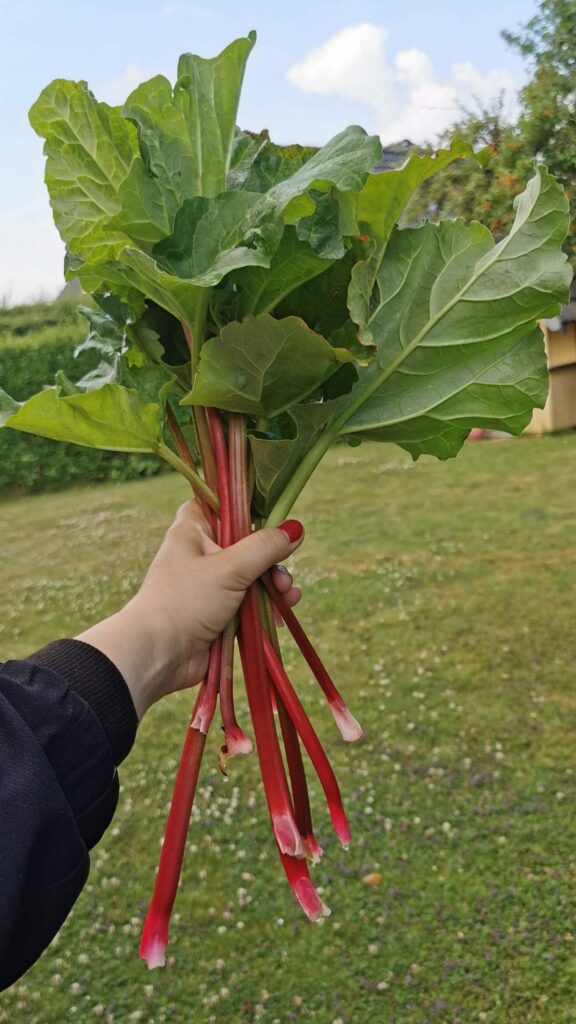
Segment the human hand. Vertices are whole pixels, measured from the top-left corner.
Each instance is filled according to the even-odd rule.
[[[150,705],[168,693],[196,684],[205,677],[210,645],[232,619],[239,607],[249,585],[272,566],[273,583],[292,606],[299,601],[301,594],[287,571],[277,567],[277,563],[288,557],[301,543],[304,529],[294,519],[279,527],[258,531],[227,549],[219,549],[197,502],[191,500],[181,507],[148,571],[139,591],[121,611],[76,637],[98,648],[112,660],[124,677],[132,695],[139,719]]]

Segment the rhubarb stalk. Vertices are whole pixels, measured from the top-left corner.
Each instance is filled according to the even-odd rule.
[[[240,609],[240,628],[239,645],[249,706],[253,724],[256,745],[267,802],[277,843],[282,853],[302,858],[304,852],[300,836],[293,815],[285,772],[269,699],[269,683],[265,667],[257,590],[255,584],[248,588]],[[249,498],[247,491],[246,458],[246,434],[244,417],[233,413],[229,418],[230,484],[232,499],[232,533],[235,541],[249,534],[251,528]]]
[[[295,614],[289,606],[284,596],[278,592],[274,586],[269,573],[262,576],[262,581],[270,598],[274,603],[325,695],[331,712],[343,739],[347,741],[353,741],[359,739],[362,735],[362,727],[350,711],[335,685]]]
[[[149,969],[165,965],[165,950],[168,942],[169,922],[178,886],[193,802],[206,741],[206,735],[193,728],[190,722],[187,732],[178,770],[169,814],[166,826],[158,871],[155,882],[153,894],[145,919],[140,946],[140,957],[147,961]]]

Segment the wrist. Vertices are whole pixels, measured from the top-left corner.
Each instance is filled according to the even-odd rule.
[[[125,681],[133,701],[137,716],[140,721],[148,708],[170,689],[170,682],[178,668],[173,653],[165,642],[145,602],[139,601],[137,595],[123,609],[92,627],[77,637],[96,648],[108,657],[118,669]]]

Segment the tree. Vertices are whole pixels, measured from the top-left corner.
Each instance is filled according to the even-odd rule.
[[[497,152],[489,167],[482,169],[469,162],[454,166],[424,189],[411,210],[411,215],[435,218],[448,215],[472,217],[486,224],[496,236],[504,233],[512,218],[510,199],[523,189],[533,170],[533,161],[544,162],[563,184],[571,202],[572,220],[565,250],[576,267],[576,3],[572,0],[541,0],[538,12],[519,32],[503,32],[503,38],[525,58],[529,66],[530,78],[520,95],[520,114],[516,125],[506,124],[502,98],[476,112],[464,111],[461,118],[446,134],[444,142],[458,133],[476,146],[489,145]]]
[[[521,95],[522,109],[518,127],[524,144],[529,151],[546,162],[550,170],[572,188],[573,199],[576,180],[576,5],[573,0],[542,0],[539,11],[520,32],[502,32],[503,38],[529,62],[533,74]]]

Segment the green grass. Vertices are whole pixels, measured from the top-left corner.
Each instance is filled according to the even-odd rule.
[[[318,832],[327,854],[314,873],[334,914],[322,927],[308,925],[291,898],[274,855],[255,759],[237,759],[227,786],[215,771],[216,735],[209,746],[171,938],[169,968],[149,974],[137,957],[141,919],[150,893],[169,796],[191,698],[180,694],[152,710],[121,773],[123,791],[115,822],[94,854],[90,881],[56,943],[21,983],[0,998],[0,1021],[36,1024],[101,1021],[192,1024],[263,1022],[335,1024],[507,1024],[576,1022],[575,824],[576,630],[574,624],[576,434],[549,438],[467,445],[460,459],[443,465],[422,459],[415,467],[400,450],[373,446],[333,450],[296,510],[307,526],[307,541],[292,563],[305,592],[301,615],[367,732],[359,745],[340,742],[300,659],[289,650],[293,675],[333,758],[351,814],[355,842],[346,854],[333,841],[317,784],[313,786]],[[20,656],[60,635],[70,635],[115,608],[133,591],[178,502],[186,496],[185,485],[171,477],[2,503],[0,509],[4,559],[0,597],[0,652]],[[381,877],[372,887],[361,880],[374,872]]]

